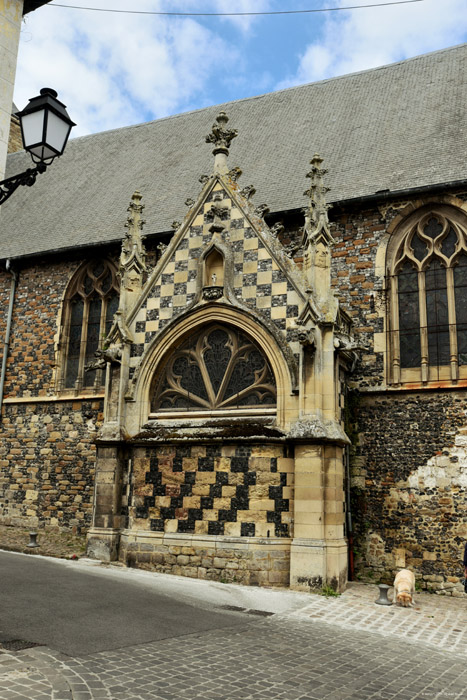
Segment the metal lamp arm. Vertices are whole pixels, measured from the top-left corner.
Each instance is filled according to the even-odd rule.
[[[30,168],[25,171],[24,172],[6,179],[0,182],[0,205],[4,203],[13,193],[19,186],[31,186],[35,183],[37,175],[46,171],[47,167],[45,163],[41,162],[34,168]]]

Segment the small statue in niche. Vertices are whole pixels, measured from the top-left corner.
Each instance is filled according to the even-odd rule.
[[[217,282],[217,277],[216,273],[212,273],[211,278],[211,280],[212,286],[216,286]]]

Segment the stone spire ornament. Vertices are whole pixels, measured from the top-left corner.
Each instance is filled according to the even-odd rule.
[[[331,250],[334,240],[330,231],[328,213],[330,206],[326,201],[326,195],[329,190],[324,184],[323,177],[328,171],[321,167],[323,159],[316,153],[310,162],[312,170],[305,176],[310,178],[310,188],[303,193],[309,197],[309,206],[304,209],[305,221],[302,244],[304,249],[304,269],[311,287],[318,297],[323,301],[332,295],[330,270],[331,266]]]
[[[309,189],[303,193],[309,197],[309,206],[305,210],[304,245],[309,239],[323,236],[331,246],[334,242],[329,228],[328,211],[331,207],[326,201],[326,195],[331,189],[324,185],[323,177],[327,174],[328,170],[320,167],[324,160],[316,153],[310,162],[311,168],[310,172],[305,176],[311,180]]]
[[[120,309],[127,310],[131,304],[136,298],[142,287],[144,274],[147,270],[146,263],[146,253],[143,244],[142,228],[145,222],[142,218],[142,212],[145,206],[141,204],[142,196],[137,190],[133,195],[129,206],[127,210],[129,212],[125,226],[127,229],[122,245],[119,268],[121,282]]]
[[[229,119],[225,112],[221,111],[216,118],[216,123],[213,125],[211,133],[206,136],[206,142],[214,144],[213,154],[215,157],[214,168],[214,172],[224,175],[228,173],[227,159],[231,142],[238,134],[237,129],[226,129]]]

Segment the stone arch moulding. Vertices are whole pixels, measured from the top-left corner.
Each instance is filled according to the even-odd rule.
[[[238,310],[218,304],[202,306],[166,330],[168,331],[157,339],[156,345],[148,353],[139,370],[134,393],[134,402],[128,404],[128,411],[132,412],[131,404],[138,412],[137,421],[139,430],[147,420],[150,412],[150,391],[155,373],[161,361],[165,359],[168,353],[192,332],[196,332],[200,327],[209,323],[217,323],[229,325],[240,329],[257,343],[269,362],[276,381],[277,389],[277,422],[280,427],[284,427],[287,423],[286,414],[286,406],[293,392],[293,379],[288,362],[275,338],[253,318]]]
[[[392,234],[399,229],[400,225],[405,223],[410,215],[419,211],[424,207],[436,207],[440,205],[447,205],[467,216],[467,202],[453,195],[434,196],[420,198],[412,201],[399,212],[390,223],[387,228],[387,233]]]

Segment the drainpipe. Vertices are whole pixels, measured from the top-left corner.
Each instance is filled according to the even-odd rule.
[[[350,480],[350,460],[349,447],[347,444],[344,449],[344,455],[346,479],[346,506],[347,526],[348,552],[348,581],[354,581],[354,562],[353,539],[353,529],[351,507]]]
[[[3,355],[2,366],[0,380],[0,423],[2,419],[2,410],[4,394],[4,387],[6,371],[6,364],[8,355],[12,317],[16,287],[18,276],[17,272],[10,267],[10,259],[6,259],[6,270],[10,272],[12,276],[11,283],[9,304],[5,336]]]

